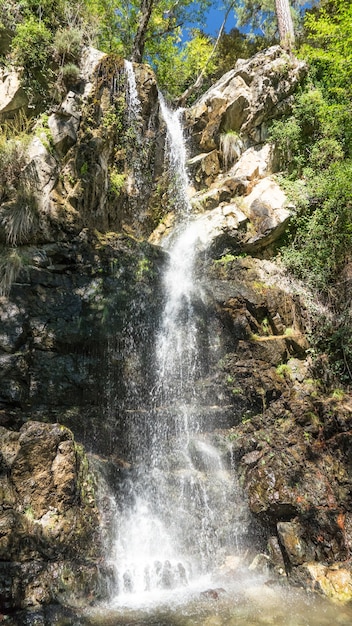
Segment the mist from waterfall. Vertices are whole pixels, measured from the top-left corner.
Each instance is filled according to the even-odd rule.
[[[153,408],[147,418],[148,439],[141,438],[137,445],[148,448],[138,451],[141,461],[135,464],[133,480],[126,481],[116,517],[116,539],[113,559],[116,573],[116,604],[140,605],[160,600],[162,595],[181,592],[210,583],[212,574],[237,547],[237,538],[241,520],[236,511],[237,486],[233,471],[225,467],[218,451],[202,431],[202,421],[199,406],[199,383],[207,368],[201,351],[202,335],[207,324],[206,309],[201,284],[197,276],[197,260],[199,248],[204,249],[207,236],[206,221],[191,217],[188,196],[188,179],[186,167],[186,150],[181,121],[182,111],[171,111],[160,96],[160,108],[166,127],[166,156],[170,180],[177,189],[177,226],[162,244],[168,256],[163,278],[164,304],[155,343],[156,384],[151,393]]]

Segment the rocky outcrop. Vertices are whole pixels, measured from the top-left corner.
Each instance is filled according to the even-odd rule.
[[[85,603],[87,595],[98,597],[104,594],[98,563],[102,550],[99,532],[99,514],[94,489],[94,481],[83,449],[75,443],[72,433],[62,425],[29,421],[17,433],[0,427],[0,598],[2,611],[6,612],[60,601],[77,603],[81,598]]]
[[[22,86],[20,76],[14,69],[12,70],[7,68],[0,70],[0,118],[10,117],[22,110],[27,108],[28,102],[27,98]]]
[[[101,411],[120,411],[132,409],[137,392],[142,393],[142,362],[146,362],[148,352],[155,330],[155,317],[159,302],[159,266],[164,255],[146,244],[142,247],[130,237],[118,235],[98,236],[83,230],[79,237],[68,243],[54,243],[35,248],[22,248],[22,262],[16,282],[12,287],[11,300],[0,298],[2,325],[0,340],[1,364],[0,420],[2,425],[20,424],[30,415],[36,419],[44,412],[46,419],[68,425],[89,448],[93,446],[106,454],[111,453],[119,436],[117,431],[113,434],[108,422],[101,423]],[[129,380],[129,370],[135,361],[134,380]],[[152,382],[145,379],[146,389]],[[131,326],[131,315],[135,322]]]
[[[192,140],[204,152],[218,147],[219,136],[221,132],[235,131],[245,143],[250,140],[257,144],[265,142],[268,122],[289,110],[292,96],[306,70],[305,64],[284,52],[279,46],[274,46],[248,60],[238,60],[234,69],[229,71],[196,102],[187,115],[188,124],[192,127]]]
[[[257,254],[277,241],[285,230],[293,208],[273,175],[276,170],[275,146],[267,142],[268,128],[270,121],[288,111],[292,103],[292,94],[303,77],[306,70],[304,63],[290,57],[277,45],[250,59],[238,61],[235,68],[229,72],[204,94],[184,115],[190,139],[191,157],[187,163],[192,176],[190,192],[190,203],[195,212],[204,213],[204,219],[208,224],[209,238],[212,242],[213,250],[219,257],[225,249]],[[168,233],[174,222],[168,214],[150,238],[150,242],[157,243]]]
[[[141,237],[152,230],[155,218],[149,210],[149,201],[155,180],[161,173],[163,161],[163,143],[158,143],[157,135],[160,125],[157,89],[154,76],[150,70],[143,66],[136,68],[141,106],[138,116],[130,120],[126,102],[128,87],[123,59],[107,55],[93,49],[86,49],[83,55],[79,80],[50,115],[42,115],[37,121],[34,135],[26,148],[26,162],[19,172],[19,178],[7,194],[7,204],[0,212],[0,223],[6,221],[6,212],[14,210],[19,214],[29,212],[23,208],[22,194],[18,190],[30,191],[33,206],[30,217],[32,225],[30,229],[23,228],[18,238],[22,244],[37,241],[42,243],[71,236],[86,227],[118,231],[125,230]],[[14,96],[8,95],[9,107],[17,107]],[[21,85],[17,73],[11,73],[11,81]],[[142,176],[141,167],[148,169],[149,177]]]
[[[351,520],[349,498],[351,488],[350,461],[352,405],[348,394],[324,392],[324,385],[307,355],[308,344],[304,334],[308,322],[303,293],[300,298],[292,296],[292,285],[288,285],[273,264],[228,256],[212,265],[212,289],[224,320],[230,328],[231,340],[237,337],[217,368],[218,375],[221,370],[228,387],[228,402],[233,402],[233,414],[237,415],[238,423],[225,434],[225,439],[230,440],[242,487],[247,495],[250,509],[267,533],[267,548],[272,568],[299,584],[344,602],[351,599]]]
[[[211,264],[208,273],[210,282],[209,289],[216,299],[218,311],[230,337],[225,354],[215,368],[217,380],[221,376],[227,387],[226,404],[234,407],[226,412],[237,422],[231,429],[221,431],[226,441],[230,441],[241,485],[247,495],[249,508],[264,530],[270,567],[294,582],[343,602],[350,601],[352,576],[350,560],[352,542],[351,533],[350,494],[351,490],[350,462],[352,406],[350,396],[340,391],[330,391],[322,377],[323,371],[313,367],[305,333],[312,321],[309,303],[301,286],[297,285],[301,295],[293,295],[293,286],[273,263],[228,255]]]

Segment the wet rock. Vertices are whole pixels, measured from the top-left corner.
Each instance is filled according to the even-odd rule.
[[[299,565],[310,560],[314,557],[313,551],[307,544],[304,537],[305,533],[299,522],[295,521],[290,522],[279,522],[277,525],[278,534],[283,547],[291,565]]]
[[[227,592],[226,591],[226,590],[222,588],[211,588],[213,589],[208,589],[200,593],[202,594],[199,594],[203,597],[209,598],[217,600],[219,597],[221,595]]]
[[[309,587],[315,591],[322,593],[333,600],[342,603],[347,603],[351,602],[352,596],[352,574],[350,566],[345,567],[344,564],[338,563],[329,567],[321,563],[308,562],[299,569],[298,577]]]
[[[270,567],[274,567],[273,568],[275,572],[282,576],[286,574],[286,567],[281,548],[278,539],[276,535],[269,537],[267,547],[269,555],[270,561]]]
[[[264,554],[257,554],[254,558],[248,569],[252,571],[266,572],[269,564],[269,559],[268,555]]]

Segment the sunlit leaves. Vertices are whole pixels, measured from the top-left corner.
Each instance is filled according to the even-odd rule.
[[[352,5],[349,0],[333,0],[329,5],[330,9],[325,8],[307,14],[305,20],[308,43],[302,48],[301,52],[310,63],[316,80],[321,81],[331,99],[345,100],[351,97],[352,93],[351,83],[352,79]]]
[[[192,82],[193,82],[206,64],[213,47],[213,43],[210,38],[198,31],[194,31],[191,39],[179,46],[180,40],[181,32],[179,28],[171,35],[166,37],[153,48],[152,42],[148,48],[151,62],[157,72],[158,82],[160,87],[164,93],[170,97],[177,97]],[[215,65],[215,60],[207,64],[207,72],[213,72]]]

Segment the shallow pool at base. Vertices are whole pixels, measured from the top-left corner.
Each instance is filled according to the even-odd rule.
[[[295,589],[262,583],[249,583],[218,592],[218,597],[214,598],[209,594],[195,591],[182,601],[181,597],[176,597],[172,600],[161,602],[153,606],[146,606],[138,608],[112,605],[97,608],[85,614],[86,624],[90,626],[253,626],[352,626],[352,606],[337,605],[315,594]]]

